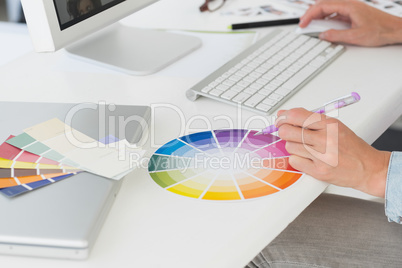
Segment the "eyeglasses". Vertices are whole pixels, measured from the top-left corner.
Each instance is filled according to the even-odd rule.
[[[213,12],[219,9],[223,6],[226,1],[227,0],[205,0],[205,3],[199,8],[201,12],[210,11],[208,12]]]

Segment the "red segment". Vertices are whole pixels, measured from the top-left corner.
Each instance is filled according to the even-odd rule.
[[[24,162],[36,163],[36,161],[41,157],[37,155],[26,151],[24,151],[20,154],[20,153],[22,150],[9,144],[5,142],[0,145],[0,158]],[[43,157],[37,162],[43,164],[59,165],[59,163],[53,160],[48,159]],[[6,139],[8,140],[14,137],[15,136],[11,135]],[[15,157],[18,156],[16,160]]]

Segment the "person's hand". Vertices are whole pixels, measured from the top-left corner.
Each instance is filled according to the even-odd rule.
[[[310,7],[300,19],[299,27],[304,28],[314,19],[324,19],[331,15],[331,19],[338,19],[351,23],[351,29],[345,30],[330,30],[320,33],[319,38],[327,41],[344,43],[356,45],[373,47],[401,43],[402,41],[402,18],[397,17],[386,13],[357,0],[318,0],[316,4]]]
[[[279,111],[276,123],[279,137],[286,141],[286,148],[290,154],[289,162],[292,167],[308,174],[315,178],[338,186],[354,188],[375,196],[384,197],[385,191],[387,172],[391,152],[378,151],[365,142],[341,122],[335,118],[331,118],[321,114],[310,112],[301,108],[283,111]]]

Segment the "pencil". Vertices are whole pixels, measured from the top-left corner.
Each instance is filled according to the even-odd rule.
[[[243,23],[233,24],[228,28],[233,30],[242,29],[254,28],[261,27],[265,27],[276,26],[294,24],[298,24],[300,20],[298,19],[300,18],[290,18],[292,19],[273,20],[267,21],[253,22]]]

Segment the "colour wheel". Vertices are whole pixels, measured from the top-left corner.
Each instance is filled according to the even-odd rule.
[[[166,143],[156,151],[150,159],[148,166],[149,174],[157,184],[168,191],[188,197],[207,200],[245,200],[270,195],[282,191],[296,182],[304,174],[289,166],[289,155],[285,148],[285,142],[275,135],[264,135],[254,136],[256,131],[240,129],[226,129],[200,132],[184,136]]]

